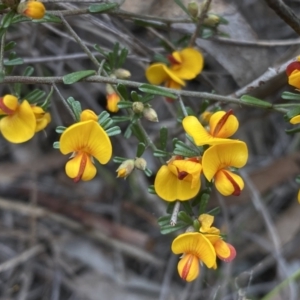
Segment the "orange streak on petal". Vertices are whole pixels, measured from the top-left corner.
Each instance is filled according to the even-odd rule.
[[[1,97],[0,100],[0,109],[5,113],[8,115],[13,114],[15,111],[11,109],[7,106],[5,104],[3,100],[5,98]]]
[[[190,269],[194,258],[194,256],[190,254],[187,256],[189,256],[188,260],[186,262],[182,271],[181,276],[183,280],[186,280],[189,274]]]
[[[223,169],[223,173],[230,182],[232,185],[234,189],[234,190],[232,194],[232,195],[237,196],[239,196],[241,192],[241,190],[239,186],[236,182],[230,175],[229,173],[224,170]]]
[[[84,153],[82,156],[79,167],[79,170],[77,176],[72,180],[76,183],[80,181],[83,175],[87,162],[87,154]]]
[[[233,114],[233,110],[231,108],[229,111],[225,113],[219,121],[217,125],[214,130],[212,135],[215,136],[217,136],[220,131],[226,122],[229,117],[229,116]]]

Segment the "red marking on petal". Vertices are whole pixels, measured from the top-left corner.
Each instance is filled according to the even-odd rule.
[[[167,58],[171,64],[172,65],[177,65],[181,63],[179,62],[175,59],[173,55],[168,55]]]
[[[239,186],[236,182],[230,175],[229,173],[224,170],[223,171],[223,172],[228,180],[230,181],[234,188],[234,190],[232,194],[232,195],[237,196],[239,196],[241,192],[241,190]]]
[[[300,63],[299,61],[295,61],[291,63],[287,66],[286,71],[287,76],[290,76],[293,71],[296,70],[300,70]]]
[[[184,266],[183,271],[182,269],[182,274],[180,274],[182,279],[185,280],[186,280],[186,279],[188,276],[191,266],[193,259],[193,255],[190,255],[190,256],[185,265]]]
[[[183,180],[188,174],[187,172],[183,171],[178,171],[178,178],[179,180]]]
[[[2,111],[8,115],[10,115],[14,113],[14,110],[13,110],[6,106],[4,102],[3,101],[3,97],[1,97],[0,100],[0,108]]]
[[[198,164],[199,160],[197,157],[190,157],[192,158],[188,158],[187,161],[197,162]]]
[[[80,163],[79,170],[77,175],[73,180],[75,183],[79,182],[82,177],[83,174],[87,163],[87,154],[84,153],[82,156],[81,162]]]
[[[228,246],[230,250],[230,254],[229,257],[225,258],[223,258],[219,256],[218,255],[219,259],[220,259],[225,262],[231,262],[236,256],[236,251],[235,249],[231,244],[227,243]]]
[[[220,131],[226,122],[229,117],[229,116],[233,114],[233,110],[231,108],[229,111],[225,113],[223,117],[221,118],[217,124],[217,126],[216,126],[212,135],[214,136],[218,136],[217,135]]]

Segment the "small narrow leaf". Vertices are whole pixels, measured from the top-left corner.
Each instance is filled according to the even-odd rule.
[[[187,226],[186,224],[182,222],[178,222],[175,226],[169,225],[162,226],[160,231],[162,235],[168,234],[181,229],[185,228]]]
[[[113,158],[113,162],[117,163],[121,163],[125,161],[126,160],[128,159],[126,158],[116,156]]]
[[[116,116],[112,117],[112,118],[115,124],[116,123],[128,121],[132,120],[131,119],[131,117],[129,116]]]
[[[144,171],[144,173],[145,173],[147,177],[151,177],[152,175],[152,171],[148,168],[147,167]]]
[[[199,210],[199,215],[203,214],[204,213],[205,213],[208,201],[210,197],[210,194],[206,193],[203,193],[201,197],[200,205]]]
[[[192,225],[193,223],[193,219],[184,211],[180,211],[178,214],[178,219],[187,224],[188,225]]]
[[[129,124],[129,125],[125,131],[124,133],[124,137],[127,139],[131,137],[130,136],[132,135],[132,128],[131,130],[132,124]]]
[[[55,130],[56,132],[60,134],[64,132],[66,128],[65,126],[57,126]]]
[[[136,91],[132,91],[131,94],[131,99],[135,102],[139,102],[141,100],[139,96]]]
[[[103,125],[103,124],[110,116],[110,114],[106,111],[102,111],[98,116],[98,122],[102,127]]]
[[[16,45],[16,42],[12,41],[11,41],[7,43],[4,48],[4,51],[9,51],[13,49]]]
[[[170,224],[171,215],[165,215],[167,216],[162,216],[158,218],[157,222],[160,227],[163,226]]]
[[[241,102],[246,103],[251,105],[260,107],[265,108],[271,108],[272,106],[272,104],[268,102],[262,100],[248,95],[244,95],[240,98]]]
[[[185,6],[182,2],[181,0],[174,0],[175,3],[189,16],[190,16],[190,14],[186,7]]]
[[[102,126],[104,130],[105,128],[105,130],[112,126],[114,122],[113,121],[111,118],[107,118],[109,119],[106,119],[106,121],[102,122],[101,126]]]
[[[4,61],[4,65],[7,66],[9,66],[22,65],[24,62],[22,58],[15,58],[11,60],[8,60]]]
[[[117,89],[120,94],[125,101],[128,101],[129,99],[128,92],[126,86],[122,84],[118,84],[117,87]]]
[[[30,103],[36,103],[42,99],[44,96],[45,98],[46,92],[39,89],[36,89],[32,91],[24,96],[24,100],[25,99]]]
[[[144,135],[140,128],[140,127],[135,124],[132,124],[131,129],[133,133],[137,138],[140,142],[145,143],[146,143]]]
[[[152,185],[148,187],[148,191],[151,195],[152,194],[156,195],[156,191],[155,190],[154,185]]]
[[[117,106],[121,109],[128,108],[132,108],[132,102],[130,101],[122,101],[118,102]]]
[[[159,136],[160,143],[160,147],[162,150],[166,150],[167,144],[168,133],[168,129],[166,127],[162,127],[160,130],[160,138]]]
[[[115,127],[112,127],[106,130],[107,135],[109,136],[113,136],[117,135],[121,133],[121,129],[117,126],[113,126]]]
[[[299,101],[300,99],[300,93],[293,93],[285,91],[285,92],[282,93],[281,97],[286,100],[294,100]]]
[[[77,82],[84,78],[91,76],[96,74],[95,70],[84,70],[82,71],[74,72],[63,76],[63,82],[66,84],[72,84]]]
[[[58,141],[53,143],[53,148],[56,149],[60,149],[60,143]]]
[[[143,154],[146,148],[145,144],[143,143],[139,143],[137,148],[136,157],[141,157]]]
[[[37,23],[51,23],[49,22],[56,23],[62,23],[61,19],[59,17],[46,12],[43,18],[41,19],[36,19],[32,20],[32,22]]]
[[[169,156],[169,153],[165,151],[161,150],[155,150],[153,154],[155,157],[165,157]]]
[[[7,28],[11,25],[13,18],[15,14],[15,12],[13,11],[11,11],[8,13],[2,18],[1,27],[6,29]]]
[[[299,106],[295,108],[288,111],[284,117],[285,117],[285,119],[289,120],[294,117],[300,114],[300,108]]]
[[[300,132],[300,127],[296,127],[296,128],[291,129],[287,129],[284,131],[288,134],[293,134],[299,132]]]
[[[215,216],[219,214],[221,211],[220,207],[215,207],[215,208],[207,212],[207,214]]]
[[[155,95],[159,95],[167,97],[173,99],[177,99],[177,96],[159,87],[153,85],[147,84],[141,84],[143,85],[139,86],[139,90],[143,92]]]
[[[117,7],[118,5],[118,3],[104,3],[100,4],[94,4],[89,6],[88,10],[92,13],[103,13],[113,9]]]

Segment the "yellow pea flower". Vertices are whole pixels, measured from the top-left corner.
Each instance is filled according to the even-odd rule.
[[[35,0],[28,0],[30,1],[23,2],[18,5],[18,13],[19,13],[33,19],[41,19],[44,17],[45,13],[46,10],[44,4],[40,2]]]
[[[111,112],[115,113],[119,111],[119,107],[117,105],[120,101],[121,100],[119,95],[118,95],[110,84],[108,84],[106,85],[106,89],[107,95],[106,93],[107,104],[106,109]]]
[[[299,89],[300,89],[300,57],[297,57],[297,61],[295,61],[289,64],[286,69],[286,73],[288,77],[288,81],[289,85],[293,86]],[[292,124],[294,124],[293,122]]]
[[[202,71],[204,62],[202,54],[197,50],[193,48],[186,48],[180,51],[174,51],[171,55],[167,56],[171,66],[168,66],[163,63],[156,63],[152,64],[147,68],[146,73],[146,77],[148,81],[152,84],[159,85],[165,82],[165,86],[176,89],[181,89],[185,84],[184,80],[190,80],[194,78]]]
[[[155,179],[154,186],[156,192],[158,196],[167,201],[171,202],[177,200],[185,201],[190,199],[197,195],[200,189],[201,185],[200,176],[202,167],[198,160],[190,159],[186,160],[174,158],[169,161],[167,165],[163,165],[159,170],[157,174]]]
[[[44,111],[41,107],[37,106],[32,106],[31,108],[33,112],[36,119],[36,125],[35,132],[38,132],[44,129],[51,121],[51,117],[50,113]]]
[[[21,143],[27,141],[33,137],[37,127],[37,120],[31,106],[30,105],[27,100],[23,100],[22,103],[19,103],[17,97],[10,95],[6,95],[0,99],[0,115],[4,116],[0,119],[0,130],[4,138],[13,143]]]
[[[101,126],[93,119],[93,115],[89,112],[82,115],[90,115],[92,119],[76,123],[67,128],[62,134],[60,138],[60,150],[62,154],[67,154],[72,153],[71,159],[67,163],[65,167],[66,174],[76,182],[80,180],[87,181],[94,178],[97,170],[93,163],[93,158],[97,159],[102,164],[106,164],[110,159],[112,155],[112,147],[111,142],[107,134]]]
[[[236,141],[227,138],[231,136],[237,131],[239,124],[237,118],[233,115],[233,111],[229,110],[228,112],[223,111],[219,111],[211,115],[209,119],[209,130],[207,131],[196,117],[192,116],[188,116],[183,119],[182,123],[183,127],[187,134],[193,137],[195,144],[199,146],[206,145],[206,144],[211,145],[233,143]]]
[[[232,195],[239,195],[241,191],[244,187],[244,183],[242,179],[239,175],[235,174],[226,168],[232,167],[239,168],[243,167],[246,163],[248,158],[248,151],[247,147],[245,143],[240,141],[235,141],[234,143],[228,144],[220,144],[212,146],[205,151],[202,160],[203,173],[207,180],[210,181],[214,178],[214,182],[217,189],[221,194],[225,196]]]
[[[234,247],[230,244],[225,242],[221,237],[219,229],[215,227],[211,227],[213,223],[214,219],[214,217],[208,214],[201,214],[198,219],[199,220],[201,225],[200,229],[200,233],[204,234],[207,239],[211,242],[215,250],[217,257],[222,260],[226,262],[230,262],[234,259],[236,255],[236,251]],[[216,265],[213,267],[216,268]]]
[[[187,232],[189,233],[184,233],[175,238],[171,246],[172,252],[175,254],[183,254],[179,262],[177,267],[180,277],[184,280],[189,282],[195,280],[198,276],[200,272],[200,263],[202,262],[209,268],[213,268],[216,264],[216,253],[214,248],[210,241],[206,237],[206,236],[198,232]]]

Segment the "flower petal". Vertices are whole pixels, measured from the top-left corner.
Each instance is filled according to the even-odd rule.
[[[96,122],[92,120],[76,123],[67,128],[62,134],[60,138],[60,150],[62,154],[66,154],[74,152],[84,152],[94,157],[102,164],[106,164],[110,160],[112,153],[112,146],[110,140],[108,136],[101,126]]]
[[[45,112],[42,107],[36,106],[31,106],[33,112],[36,119],[36,125],[35,132],[38,132],[44,129],[51,121],[51,116],[50,114]]]
[[[25,99],[18,107],[14,113],[10,115],[3,117],[0,121],[0,128],[3,135],[7,140],[13,143],[21,143],[27,141],[33,137],[35,132],[36,124],[36,120],[33,112],[28,102]]]
[[[80,180],[87,181],[93,179],[95,176],[97,171],[96,168],[92,162],[90,157],[85,153],[78,153],[75,157],[71,158],[67,163],[65,167],[65,170],[68,177],[72,178],[76,183]]]
[[[172,79],[172,81],[173,81],[182,86],[185,86],[185,82],[180,78],[179,78],[173,70],[169,68],[165,65],[163,65],[163,68],[166,73],[168,76],[168,77]]]
[[[248,158],[248,150],[246,145],[244,142],[235,140],[235,142],[230,144],[223,144],[211,146],[210,148],[205,151],[203,156],[202,161],[203,172],[207,180],[211,181],[212,179],[218,171],[224,168],[232,166],[233,167],[239,168],[243,167],[246,163]]]
[[[13,95],[8,94],[1,98],[0,99],[0,109],[1,109],[0,113],[1,115],[5,114],[9,115],[14,113],[17,109],[19,105],[18,100],[18,98]]]
[[[217,257],[221,259],[222,260],[229,258],[231,253],[230,249],[227,243],[220,238],[215,242],[217,243],[214,243],[214,247],[216,252]]]
[[[296,115],[298,116],[293,116],[295,117],[291,118],[289,122],[292,124],[296,124],[300,123],[300,115]]]
[[[216,138],[210,135],[202,125],[198,119],[196,117],[192,116],[188,116],[183,119],[182,124],[186,133],[190,135],[194,140],[195,144],[199,146],[206,145],[229,144],[234,143],[237,141],[235,140],[219,138]]]
[[[225,258],[220,256],[217,254],[219,258],[225,262],[231,262],[236,256],[236,252],[235,248],[231,245],[232,244],[226,243],[230,251],[230,255],[229,256]]]
[[[80,115],[80,120],[81,122],[85,121],[92,120],[97,122],[98,121],[98,117],[95,113],[94,111],[87,109],[86,109],[82,111]]]
[[[288,78],[288,81],[289,85],[293,86],[299,89],[300,87],[300,70],[296,70],[298,69],[294,70]]]
[[[223,138],[227,138],[231,136],[237,131],[239,124],[238,120],[237,119],[233,114],[232,116],[232,109],[227,112],[223,111],[219,111],[213,114],[211,117],[209,122],[210,126],[210,134],[215,137]]]
[[[188,282],[195,280],[198,276],[200,272],[200,263],[198,258],[192,254],[187,254],[182,257],[178,263],[177,268],[179,274],[182,279]]]
[[[163,199],[167,201],[174,201],[178,199],[183,201],[188,200],[192,198],[197,195],[200,189],[200,180],[197,182],[193,188],[191,188],[191,181],[179,180],[178,176],[173,173],[168,166],[164,165],[158,170],[155,180],[154,184],[155,190],[158,196]]]
[[[149,66],[146,71],[146,74],[145,74],[148,81],[152,84],[158,85],[166,81],[169,77],[165,69],[165,65],[161,63],[154,63]]]
[[[194,78],[202,71],[203,67],[203,62],[204,62],[202,54],[197,50],[193,48],[186,48],[179,52],[181,60],[181,64],[175,65],[171,67],[171,68],[174,74],[178,77],[185,80],[189,80]]]
[[[215,184],[216,188],[222,195],[226,196],[233,195],[238,196],[243,188],[244,188],[244,183],[242,178],[238,175],[226,170],[222,170],[218,172],[217,173],[215,177]]]
[[[207,214],[201,214],[198,219],[199,220],[201,224],[201,229],[200,227],[201,232],[207,232],[207,231],[212,225],[214,221],[214,216]]]
[[[180,254],[182,253],[187,254],[193,254],[209,268],[213,267],[216,261],[216,253],[214,248],[210,241],[206,238],[203,234],[195,232],[190,232],[186,233],[183,233],[173,240],[171,247],[173,254]]]

